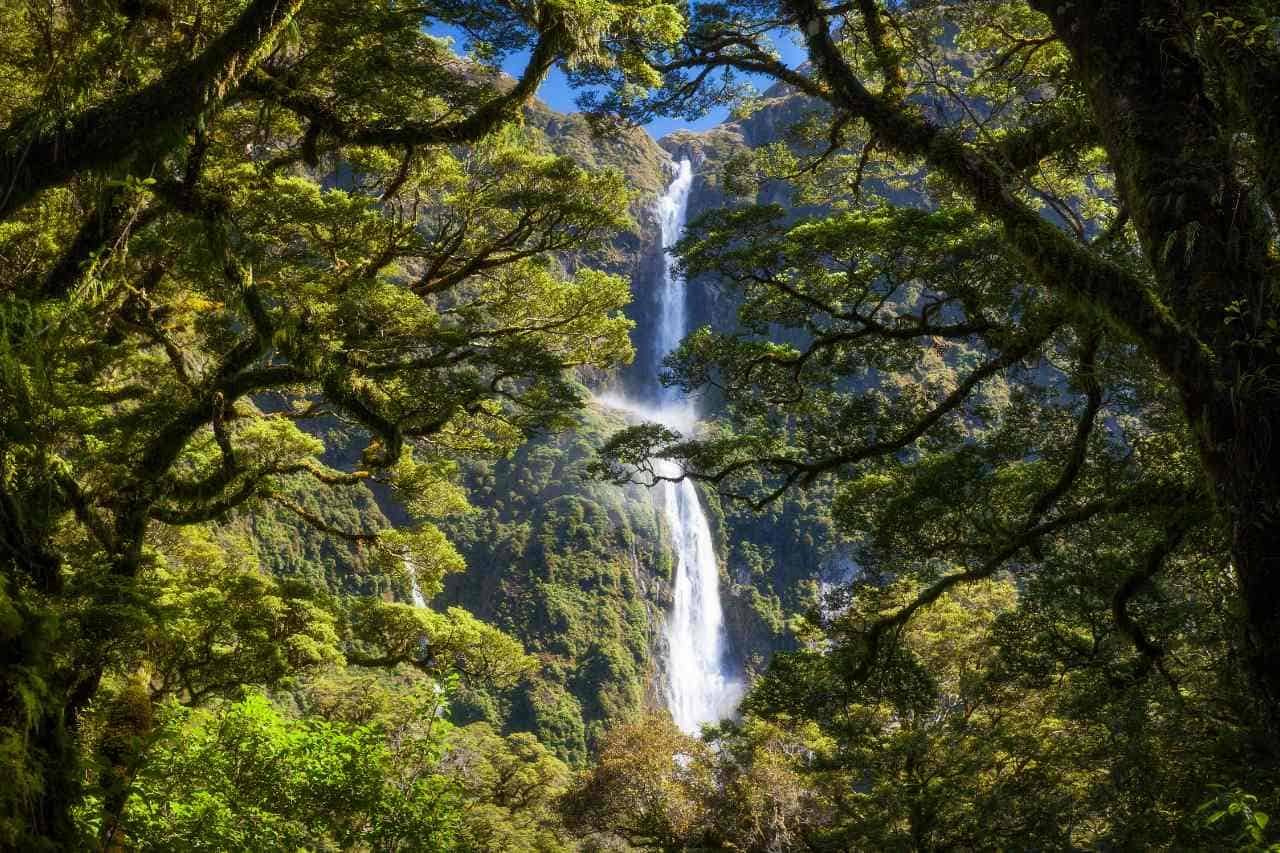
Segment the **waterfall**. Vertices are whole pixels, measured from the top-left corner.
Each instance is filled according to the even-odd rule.
[[[666,193],[658,200],[657,209],[663,255],[662,277],[656,290],[657,302],[657,316],[651,354],[655,378],[662,373],[663,358],[678,346],[688,330],[684,280],[678,273],[670,250],[681,237],[686,219],[688,200],[693,178],[692,163],[686,158],[682,158],[677,165],[675,176]],[[679,406],[688,409],[688,403],[682,397],[678,388],[658,386],[657,401],[665,407]]]
[[[685,732],[697,733],[703,723],[715,722],[734,713],[744,688],[727,656],[727,643],[720,597],[718,562],[707,517],[692,481],[662,483],[663,510],[672,537],[676,560],[673,608],[667,623],[664,697],[676,723]],[[684,157],[678,163],[674,179],[657,207],[664,253],[663,276],[657,289],[658,321],[651,354],[655,374],[660,373],[664,356],[677,346],[688,330],[684,285],[669,251],[679,239],[684,228],[693,174],[692,163]],[[671,427],[689,431],[694,423],[693,408],[677,388],[662,388],[658,394],[658,410],[650,416]],[[660,463],[658,474],[676,476],[680,470],[670,463]]]
[[[666,627],[666,678],[664,697],[677,725],[686,732],[697,733],[703,723],[715,722],[734,713],[743,691],[742,684],[733,672],[727,657],[727,647],[719,589],[718,563],[708,522],[693,484],[687,481],[663,484],[664,511],[672,536],[676,559],[674,602]]]
[[[411,601],[415,607],[427,607],[426,602],[421,590],[418,579],[416,565],[411,556],[407,554],[403,557],[403,564],[409,577],[411,585]]]

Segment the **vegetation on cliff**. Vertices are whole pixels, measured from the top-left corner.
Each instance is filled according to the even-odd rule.
[[[628,191],[616,171],[595,173],[539,150],[509,126],[557,60],[602,72],[617,66],[639,87],[657,82],[639,51],[680,34],[679,14],[661,3],[604,3],[528,9],[488,3],[403,8],[376,4],[263,0],[251,3],[7,4],[0,119],[0,571],[0,747],[7,781],[0,789],[0,845],[62,850],[90,843],[85,827],[101,826],[98,844],[131,844],[117,820],[129,804],[131,738],[146,738],[163,703],[194,706],[339,664],[377,668],[409,664],[439,680],[453,673],[501,681],[526,667],[517,644],[458,609],[437,612],[344,592],[386,592],[385,581],[339,582],[333,591],[257,572],[248,549],[218,523],[264,506],[368,552],[370,571],[394,577],[410,570],[427,596],[462,562],[433,521],[459,510],[463,501],[452,481],[457,458],[501,454],[534,430],[563,424],[582,401],[571,367],[612,367],[629,357],[626,280],[588,268],[564,273],[552,254],[597,248],[627,222]],[[399,529],[346,528],[299,492],[349,488],[370,480],[385,484],[413,519]],[[527,49],[527,68],[513,86],[485,66],[462,61],[423,28],[434,21],[464,27],[482,45],[475,57],[491,62]],[[364,443],[357,465],[337,469],[321,462],[325,442],[298,426],[324,417]],[[87,735],[100,714],[111,722],[118,699],[127,708],[97,741]],[[244,726],[276,726],[253,706]]]
[[[1024,0],[666,3],[637,0],[391,4],[336,0],[0,2],[0,377],[0,849],[734,850],[1273,849],[1280,802],[1280,474],[1271,442],[1279,427],[1280,17],[1261,0]],[[708,421],[691,437],[622,421],[587,398],[631,357],[628,281],[658,263],[644,201],[666,183],[660,147],[619,120],[699,113],[734,103],[734,123],[664,143],[699,162],[695,224],[679,250],[701,327],[668,359],[669,381],[706,393]],[[659,513],[634,480],[656,480],[655,456],[675,460],[696,483],[721,551],[728,630],[752,683],[739,717],[690,736],[659,709],[658,632],[673,570]],[[594,113],[559,117],[531,99],[557,63]],[[772,47],[781,36],[803,43],[808,62],[789,67]],[[428,31],[439,24],[465,34],[465,59]],[[496,70],[514,56],[526,64],[514,81]]]
[[[1264,846],[1280,768],[1280,614],[1276,462],[1278,266],[1275,129],[1280,42],[1272,3],[1118,2],[787,2],[698,5],[678,49],[652,56],[668,80],[650,99],[601,95],[595,105],[639,117],[672,109],[672,99],[721,91],[745,73],[765,75],[792,90],[793,134],[728,162],[722,185],[745,198],[705,215],[679,250],[689,275],[729,293],[737,321],[697,330],[668,362],[672,381],[724,400],[722,423],[689,440],[649,426],[623,431],[610,445],[617,480],[656,480],[653,456],[665,457],[720,494],[762,508],[802,489],[828,493],[832,526],[849,544],[854,583],[813,614],[814,631],[797,651],[777,655],[745,704],[744,729],[771,725],[793,736],[786,766],[832,796],[831,810],[795,842],[820,849],[1084,848],[1152,844],[1207,849],[1238,831],[1245,843]],[[959,686],[919,632],[959,601],[991,620],[989,629],[957,613],[956,644],[991,632]],[[807,64],[788,67],[771,48],[781,30],[805,46]],[[993,582],[1016,592],[1001,604],[973,600]],[[768,188],[781,180],[795,188],[784,204]]]

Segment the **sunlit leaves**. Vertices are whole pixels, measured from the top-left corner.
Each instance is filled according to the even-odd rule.
[[[709,818],[708,809],[714,785],[712,753],[704,743],[680,732],[668,716],[648,715],[612,729],[605,737],[594,766],[579,778],[567,796],[565,805],[569,826],[580,831],[617,835],[635,844],[662,849],[677,849],[698,837]]]
[[[403,604],[391,604],[372,599],[358,599],[348,602],[345,621],[348,641],[347,657],[350,662],[381,666],[410,663],[429,673],[442,675],[453,672],[494,685],[508,685],[529,671],[533,665],[532,659],[526,656],[518,642],[459,608],[450,608],[444,613]]]
[[[425,775],[415,784],[400,787],[391,773],[398,757],[379,726],[346,724],[319,719],[291,720],[260,696],[252,696],[215,713],[193,713],[170,709],[158,744],[151,750],[131,786],[123,814],[109,819],[118,820],[125,835],[139,842],[141,849],[218,850],[239,847],[281,851],[323,845],[370,845],[375,849],[391,849],[409,839],[443,850],[452,839],[460,805],[440,776]]]
[[[235,695],[243,685],[273,686],[283,680],[341,660],[335,616],[329,604],[296,582],[276,580],[260,571],[243,549],[243,543],[227,543],[198,528],[187,528],[170,540],[169,553],[151,586],[156,608],[155,621],[143,651],[152,691],[158,698],[168,695],[188,703],[201,703],[219,695]]]
[[[343,661],[377,667],[411,664],[443,679],[455,672],[506,686],[532,666],[516,642],[458,610],[441,613],[380,600],[344,601],[301,582],[330,581],[332,591],[405,594],[411,569],[428,597],[463,560],[435,523],[467,508],[454,479],[458,459],[501,456],[537,430],[566,426],[584,398],[576,369],[607,370],[630,358],[627,281],[583,268],[582,261],[628,225],[629,193],[617,172],[590,172],[548,153],[539,134],[508,127],[554,62],[613,70],[642,87],[655,81],[644,50],[683,31],[676,7],[655,2],[435,3],[415,7],[358,0],[309,0],[269,47],[234,29],[234,69],[211,55],[245,4],[162,2],[117,6],[4,4],[0,16],[10,25],[0,57],[0,153],[8,198],[32,146],[109,102],[128,139],[102,135],[78,158],[58,135],[59,186],[41,169],[0,231],[0,531],[6,623],[16,617],[24,643],[0,688],[0,711],[45,700],[46,719],[7,717],[3,744],[25,743],[30,763],[56,776],[62,834],[82,777],[70,727],[102,684],[121,678],[196,706],[234,695],[243,685],[285,685]],[[412,518],[399,529],[388,530],[365,483],[389,484]],[[216,96],[180,104],[190,62],[220,68]],[[481,65],[537,44],[539,49],[520,87]],[[177,94],[162,115],[133,115],[139,89],[153,83]],[[456,25],[475,36],[478,56],[462,59],[430,29]],[[41,806],[25,787],[20,799],[0,794],[0,817]],[[333,579],[335,547],[358,566],[350,577]],[[56,757],[27,736],[35,727],[59,746]],[[264,561],[290,579],[272,578],[252,557],[270,547]],[[285,848],[311,843],[283,827]],[[280,516],[311,530],[300,542]],[[255,846],[232,834],[213,845]]]
[[[438,527],[429,523],[421,523],[414,527],[383,530],[378,537],[378,551],[374,564],[392,578],[409,572],[413,575],[404,580],[417,586],[418,593],[429,600],[441,591],[445,575],[465,570],[465,562],[455,547]]]

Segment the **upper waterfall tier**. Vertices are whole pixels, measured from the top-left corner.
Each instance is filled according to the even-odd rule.
[[[686,219],[690,191],[693,181],[693,168],[689,159],[683,158],[677,164],[675,176],[665,194],[658,199],[657,208],[663,254],[662,276],[655,291],[658,312],[651,353],[655,378],[660,377],[663,370],[663,359],[678,346],[688,330],[685,283],[677,268],[671,251],[682,235]],[[660,403],[676,404],[683,401],[678,389],[659,386],[657,397]]]

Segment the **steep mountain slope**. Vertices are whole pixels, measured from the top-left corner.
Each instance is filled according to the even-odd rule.
[[[662,624],[670,605],[673,566],[668,535],[651,493],[589,481],[585,468],[604,439],[623,424],[613,415],[594,406],[576,432],[533,441],[509,459],[469,468],[464,476],[476,513],[447,527],[466,559],[468,571],[449,580],[444,597],[522,639],[545,664],[541,674],[501,696],[467,694],[454,710],[461,719],[484,718],[514,730],[530,729],[567,759],[579,762],[603,727],[633,714],[641,705],[660,705]],[[632,277],[635,361],[629,370],[603,383],[645,400],[651,397],[659,372],[646,353],[658,322],[656,288],[663,264],[653,203],[671,179],[671,161],[687,157],[696,164],[689,219],[734,200],[720,174],[732,160],[754,146],[772,143],[807,106],[783,90],[775,90],[751,117],[701,133],[679,132],[655,143],[640,131],[612,140],[593,139],[582,117],[560,115],[541,107],[529,112],[528,123],[541,129],[551,147],[590,166],[621,168],[638,196],[632,210],[636,229],[619,237],[605,257],[570,261],[601,264]],[[798,494],[760,514],[701,490],[722,560],[722,596],[733,656],[749,672],[761,669],[773,651],[791,646],[788,620],[818,605],[820,580],[841,564],[820,494]],[[732,324],[737,306],[707,281],[689,284],[686,297],[691,326]],[[790,195],[784,186],[763,186],[759,200],[785,200]]]
[[[656,699],[650,690],[656,677],[655,642],[669,598],[672,561],[652,498],[640,487],[620,488],[589,480],[586,467],[607,435],[622,424],[615,418],[593,409],[576,431],[529,443],[510,458],[468,469],[465,477],[476,511],[446,528],[467,560],[468,571],[450,578],[442,598],[449,604],[458,604],[522,640],[543,665],[540,672],[500,696],[465,692],[453,709],[458,720],[486,719],[513,730],[531,730],[563,757],[578,764],[587,758],[587,748],[607,722],[619,720]]]
[[[486,720],[508,731],[531,731],[569,762],[582,763],[602,729],[646,706],[661,706],[661,638],[674,569],[668,535],[651,493],[639,487],[622,488],[591,480],[586,468],[608,436],[624,425],[616,412],[592,405],[575,431],[537,438],[506,459],[470,464],[461,472],[474,512],[442,523],[466,561],[467,571],[450,577],[437,605],[457,604],[519,638],[542,663],[541,671],[514,688],[492,694],[461,687],[452,711],[459,721]],[[661,275],[663,258],[654,204],[671,179],[673,158],[688,157],[696,164],[689,219],[733,200],[720,175],[726,165],[751,147],[772,143],[804,107],[780,89],[752,117],[701,133],[678,132],[657,143],[639,128],[612,138],[594,137],[584,117],[560,114],[537,102],[525,111],[525,130],[530,144],[572,157],[588,169],[618,169],[634,193],[633,225],[595,256],[561,258],[566,267],[589,265],[631,277],[633,341],[641,354],[656,328],[654,285]],[[749,671],[759,671],[773,650],[789,646],[788,619],[817,605],[820,575],[838,560],[817,495],[792,496],[761,515],[702,491],[722,560],[722,596],[733,655]],[[292,514],[257,511],[240,515],[231,525],[253,541],[262,564],[283,575],[298,576],[331,589],[368,592],[409,600],[408,580],[381,572],[360,546],[319,536]],[[293,497],[314,515],[346,530],[370,529],[408,519],[391,494],[374,485],[331,490],[320,496],[300,489]],[[691,326],[731,324],[736,306],[707,282],[692,282],[686,294]],[[616,376],[582,376],[593,389],[611,388],[642,398],[657,385],[657,369],[644,355]],[[785,188],[771,185],[761,189],[762,199],[784,200]],[[355,457],[326,460],[340,469],[359,467]]]

